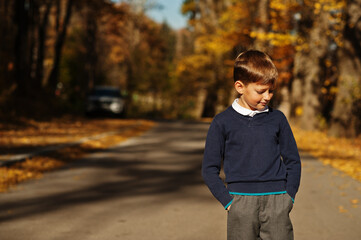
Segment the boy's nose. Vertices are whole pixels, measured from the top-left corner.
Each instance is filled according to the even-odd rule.
[[[264,100],[265,100],[269,101],[271,98],[270,92],[269,94],[268,91],[266,91],[263,96]]]

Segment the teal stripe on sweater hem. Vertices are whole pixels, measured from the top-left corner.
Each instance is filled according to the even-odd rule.
[[[225,210],[226,209],[232,204],[233,200],[233,199],[225,206]]]
[[[286,191],[282,191],[280,192],[274,192],[258,193],[246,193],[232,192],[228,192],[233,195],[238,195],[253,196],[257,196],[272,195],[283,194],[288,192]]]

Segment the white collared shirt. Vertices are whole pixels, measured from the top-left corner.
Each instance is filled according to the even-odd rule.
[[[243,107],[238,103],[239,99],[240,98],[236,98],[232,104],[232,108],[237,112],[241,114],[241,115],[248,116],[252,117],[259,113],[268,112],[269,110],[268,106],[267,106],[262,110],[256,110],[254,111]]]

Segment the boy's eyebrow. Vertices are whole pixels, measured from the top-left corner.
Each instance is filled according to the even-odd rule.
[[[263,90],[272,89],[272,86],[270,85],[258,85],[257,88],[257,90]]]

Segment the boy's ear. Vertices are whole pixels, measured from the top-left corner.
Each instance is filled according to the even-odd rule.
[[[244,91],[244,87],[245,87],[244,83],[243,83],[239,80],[235,82],[234,85],[235,88],[238,93],[242,95]]]

